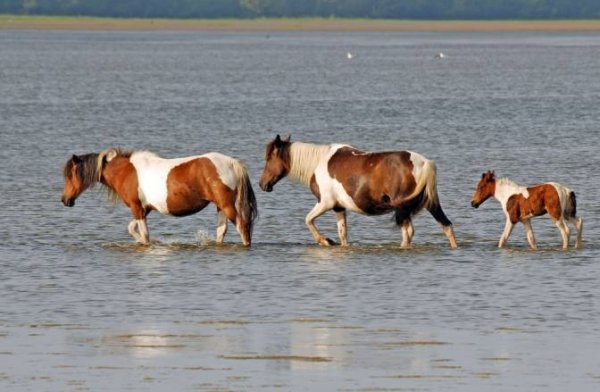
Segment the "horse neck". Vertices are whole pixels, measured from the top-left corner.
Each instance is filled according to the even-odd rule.
[[[325,156],[330,152],[331,146],[296,142],[290,143],[289,156],[290,171],[288,175],[292,180],[297,181],[307,186],[310,186],[310,181],[318,165]]]
[[[518,194],[522,194],[526,197],[530,196],[529,195],[526,187],[524,187],[507,178],[504,178],[496,180],[494,197],[504,206],[505,206],[509,198],[513,195]]]
[[[98,172],[98,168],[97,163],[99,154],[95,153],[92,153],[80,156],[83,165],[82,176],[82,180],[86,189],[96,184],[94,183],[100,182],[100,176]]]

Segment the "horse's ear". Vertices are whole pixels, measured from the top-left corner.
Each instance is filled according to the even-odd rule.
[[[74,153],[71,159],[74,162],[72,163],[78,164],[82,162],[81,158],[80,158],[76,155]]]
[[[274,140],[276,144],[280,144],[281,143],[281,139],[279,134],[277,134]]]
[[[291,134],[288,134],[287,136],[283,141],[287,143],[289,143],[291,138]]]

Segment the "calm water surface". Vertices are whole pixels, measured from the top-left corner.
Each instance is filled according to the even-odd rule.
[[[0,305],[0,389],[10,391],[234,390],[447,391],[596,391],[600,389],[599,216],[600,35],[560,34],[279,34],[56,32],[0,32]],[[194,216],[175,219],[152,214],[149,219],[152,246],[135,246],[125,230],[131,214],[124,206],[108,204],[99,190],[86,192],[72,210],[61,206],[62,166],[72,153],[98,152],[106,147],[149,149],[169,158],[217,150],[245,160],[256,185],[261,170],[264,144],[277,133],[291,133],[293,140],[349,143],[366,150],[407,149],[420,152],[438,162],[440,201],[455,227],[460,249],[451,252],[439,227],[427,213],[417,217],[413,250],[398,249],[400,234],[388,217],[349,216],[350,248],[318,248],[302,222],[315,201],[309,191],[284,179],[270,195],[256,189],[260,211],[252,249],[243,249],[231,226],[226,247],[213,245],[216,215],[212,207]],[[475,211],[468,202],[481,173],[489,169],[525,184],[551,180],[564,183],[578,192],[578,211],[585,221],[583,250],[560,251],[560,234],[547,217],[533,221],[541,250],[529,252],[522,227],[516,228],[506,250],[495,248],[505,221],[498,203],[491,200]],[[316,222],[331,237],[336,233],[333,213]],[[440,50],[448,56],[442,61],[433,58]]]

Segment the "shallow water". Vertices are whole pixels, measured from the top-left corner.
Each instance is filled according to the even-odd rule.
[[[598,157],[600,38],[597,34],[397,34],[304,33],[278,34],[70,32],[0,32],[0,182],[3,196],[0,200],[0,389],[15,391],[149,390],[385,390],[452,391],[511,390],[594,391],[600,388],[598,277],[600,272]],[[366,150],[405,149],[417,151],[436,161],[442,206],[454,224],[460,248],[452,252],[436,223],[425,213],[415,219],[414,249],[399,249],[400,234],[388,217],[349,216],[350,248],[316,247],[303,221],[315,201],[308,190],[284,180],[268,195],[256,188],[260,213],[251,250],[242,247],[232,226],[222,247],[214,246],[215,210],[211,207],[192,217],[174,219],[153,214],[148,219],[153,243],[147,247],[134,245],[125,230],[131,213],[122,205],[110,206],[99,191],[86,192],[72,209],[61,206],[62,166],[71,153],[97,152],[109,146],[152,150],[170,158],[217,150],[245,160],[255,185],[261,172],[264,145],[277,133],[291,133],[294,140],[349,143]],[[475,211],[468,202],[482,172],[489,169],[525,184],[553,180],[576,190],[579,212],[585,221],[583,250],[560,251],[560,233],[546,217],[532,221],[541,250],[528,251],[522,227],[516,227],[506,250],[495,248],[505,221],[498,203],[491,200]],[[316,221],[321,230],[334,238],[335,220],[332,213]],[[433,59],[442,50],[447,58]],[[350,62],[347,51],[357,54]]]

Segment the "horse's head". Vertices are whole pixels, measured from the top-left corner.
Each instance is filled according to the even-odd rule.
[[[73,155],[64,166],[63,173],[65,181],[62,199],[63,204],[70,207],[74,206],[75,201],[80,194],[100,180],[101,175],[104,165],[117,155],[117,151],[113,149],[108,149],[99,154],[94,153],[77,156]]]
[[[260,179],[259,185],[262,190],[267,192],[271,192],[275,184],[289,173],[290,167],[289,151],[290,141],[290,136],[282,140],[278,134],[275,139],[268,144],[266,148],[265,157],[266,164]]]
[[[482,174],[482,176],[472,197],[471,202],[472,207],[477,208],[490,197],[494,195],[495,191],[495,185],[496,183],[495,174],[492,170]]]
[[[84,164],[83,160],[78,155],[73,155],[65,164],[63,172],[65,182],[64,185],[63,194],[61,199],[63,204],[69,207],[73,207],[76,199],[87,187],[83,178]]]

